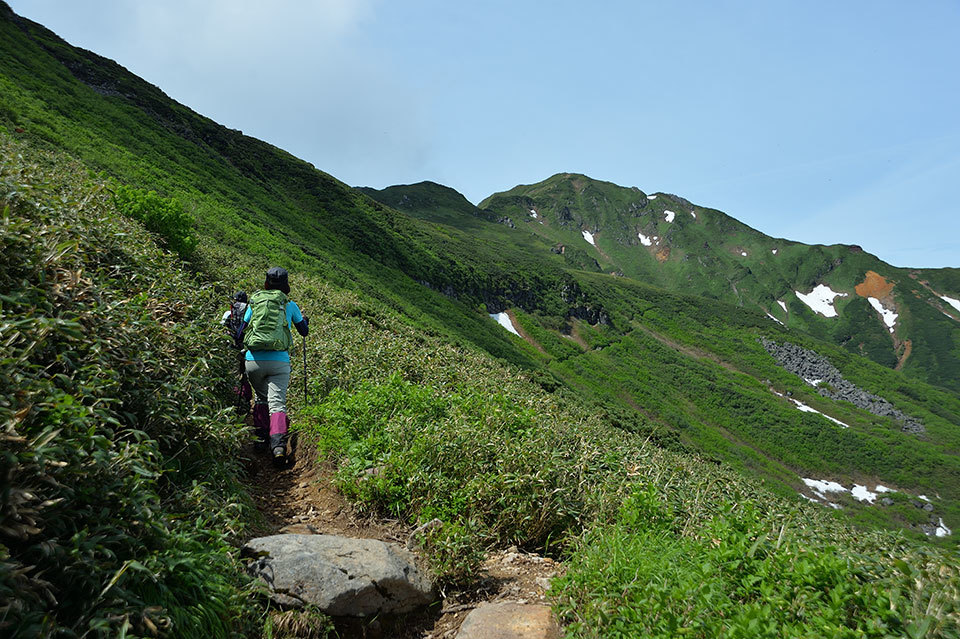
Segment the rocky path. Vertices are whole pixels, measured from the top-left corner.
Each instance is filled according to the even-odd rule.
[[[264,519],[252,536],[282,534],[319,534],[378,540],[405,546],[413,529],[395,520],[380,519],[360,513],[331,486],[332,469],[317,462],[315,448],[301,439],[294,454],[293,465],[283,470],[274,469],[266,456],[255,453],[252,449],[244,450],[248,489]],[[336,630],[341,639],[374,639],[390,637],[400,639],[455,639],[466,617],[481,604],[492,602],[503,604],[545,604],[549,579],[557,574],[559,567],[553,560],[520,552],[515,548],[489,552],[480,578],[470,589],[445,591],[439,603],[423,611],[389,618],[365,619],[336,619]],[[464,628],[462,636],[469,636],[470,621]],[[535,634],[510,636],[552,636]]]

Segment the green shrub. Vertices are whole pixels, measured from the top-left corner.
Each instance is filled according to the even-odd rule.
[[[45,155],[32,164],[4,142],[0,172],[0,254],[0,423],[0,632],[6,637],[168,635],[183,637],[226,637],[248,626],[244,580],[234,561],[234,536],[242,527],[244,503],[239,494],[231,462],[242,431],[228,420],[215,393],[230,356],[210,351],[213,292],[199,290],[136,224],[119,217],[101,184],[86,182],[79,168]]]
[[[193,219],[185,210],[183,204],[177,199],[160,197],[156,192],[121,185],[114,188],[114,200],[119,212],[143,223],[148,230],[159,235],[164,244],[184,258],[189,257],[194,251],[198,241],[193,226]]]
[[[788,521],[770,521],[752,506],[725,504],[722,513],[694,535],[679,536],[646,519],[651,504],[650,495],[644,490],[637,513],[626,512],[616,524],[590,529],[579,540],[566,575],[554,581],[553,589],[571,636],[608,637],[865,637],[914,636],[913,631],[923,625],[932,630],[939,622],[952,623],[942,611],[917,613],[900,593],[910,583],[895,571],[837,547],[817,545]]]

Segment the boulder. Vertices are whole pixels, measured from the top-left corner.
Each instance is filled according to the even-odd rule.
[[[243,548],[244,555],[251,558],[249,571],[267,582],[273,599],[279,604],[294,607],[312,604],[328,615],[361,617],[379,614],[407,612],[436,601],[432,583],[416,566],[414,555],[397,545],[369,539],[357,539],[326,535],[285,534],[251,539]]]
[[[560,629],[553,616],[549,606],[536,604],[524,604],[508,602],[483,604],[474,610],[465,618],[455,639],[558,639],[561,635]]]

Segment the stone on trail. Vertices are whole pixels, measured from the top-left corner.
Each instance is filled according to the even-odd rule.
[[[535,604],[523,604],[509,602],[485,603],[474,610],[465,618],[455,639],[557,639],[561,636],[560,629],[553,617],[550,606]]]
[[[379,614],[407,612],[436,601],[432,583],[414,564],[414,555],[397,545],[369,539],[357,539],[326,535],[283,534],[252,539],[243,547],[244,555],[253,557],[248,569],[268,584],[273,600],[282,605],[298,607],[311,603],[328,615],[361,617]]]

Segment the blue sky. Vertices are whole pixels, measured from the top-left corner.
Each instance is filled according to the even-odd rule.
[[[960,94],[960,2],[956,0],[827,2],[818,0],[617,1],[579,2],[392,0],[175,0],[9,0],[15,12],[42,23],[72,43],[113,59],[200,113],[290,151],[349,184],[379,187],[430,180],[451,186],[475,203],[493,193],[569,170],[650,192],[672,192],[703,206],[719,209],[770,235],[811,243],[855,243],[897,266],[960,266]]]

